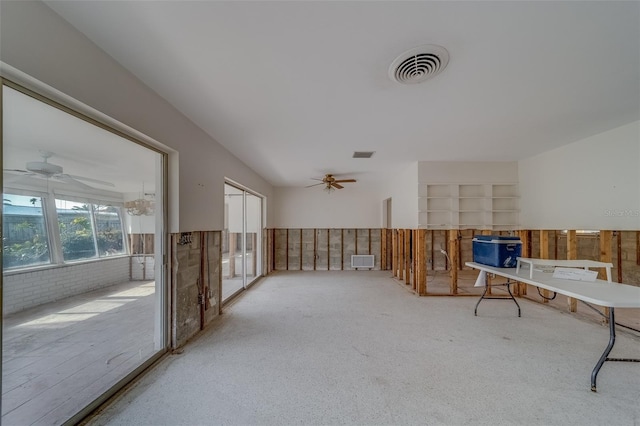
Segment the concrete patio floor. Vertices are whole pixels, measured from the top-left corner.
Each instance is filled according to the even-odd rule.
[[[66,421],[154,354],[154,307],[155,283],[136,281],[122,284],[91,292],[7,316],[3,320],[2,397],[2,426],[46,425],[59,425]]]

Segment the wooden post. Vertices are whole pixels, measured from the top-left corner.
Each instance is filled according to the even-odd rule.
[[[449,246],[448,253],[451,261],[450,270],[450,294],[454,295],[458,293],[457,285],[458,271],[458,249],[459,243],[457,230],[449,230]]]
[[[411,236],[412,232],[409,228],[404,231],[405,238],[404,245],[404,252],[405,264],[404,268],[405,272],[404,274],[405,278],[405,284],[410,285],[412,277],[411,274]]]
[[[605,262],[612,263],[612,231],[608,230],[601,230],[599,234],[600,238],[600,261]],[[601,267],[598,274],[598,278],[606,280],[606,269]],[[605,323],[608,323],[609,313],[609,308],[604,306]]]
[[[387,229],[382,227],[381,232],[381,241],[380,264],[380,269],[382,270],[386,270],[387,268]]]
[[[289,243],[288,234],[289,236],[288,227],[285,231],[286,246],[286,250],[285,254],[286,258],[286,270],[289,270]]]
[[[313,269],[315,272],[317,265],[317,230],[315,227],[313,230],[314,235],[313,250]]]
[[[356,228],[354,229],[355,235],[355,253],[353,254],[359,254],[358,251],[358,229]]]
[[[567,230],[567,260],[573,260],[577,259],[577,238],[575,230]],[[569,297],[568,300],[569,308],[570,312],[577,312],[577,299]]]
[[[487,274],[486,278],[487,290],[486,295],[491,295],[492,293],[491,282],[491,278],[490,274]],[[483,230],[481,234],[484,235],[491,235],[493,231],[489,230]]]
[[[371,252],[372,248],[371,233],[371,228],[369,228],[368,231],[368,254],[372,254]]]
[[[341,270],[345,269],[344,268],[344,230],[342,227],[341,232],[341,245],[340,243],[341,249]]]
[[[327,270],[330,271],[330,230],[331,229],[327,228]]]
[[[540,259],[549,259],[549,234],[547,230],[540,230]],[[542,303],[548,303],[549,294],[549,290],[543,289],[542,291],[543,299]]]
[[[405,257],[404,250],[404,229],[398,229],[398,280],[404,280],[404,255]]]
[[[521,230],[523,231],[519,231],[521,242],[522,242],[521,247],[521,257],[527,258],[531,257],[530,231],[526,230]],[[527,284],[519,282],[517,286],[518,288],[517,292],[518,296],[522,296],[527,294]]]
[[[622,283],[623,279],[622,266],[622,232],[618,230],[617,232],[616,230],[617,242],[617,279],[618,283]]]
[[[398,255],[397,248],[398,234],[396,229],[392,229],[391,233],[392,235],[392,253],[391,258],[392,262],[391,266],[392,270],[392,275],[393,277],[397,277],[397,265]]]
[[[417,245],[416,243],[417,250],[416,259],[417,257],[417,266],[416,293],[420,296],[426,295],[427,290],[426,273],[427,264],[426,259],[426,244],[425,246],[426,238],[426,229],[417,229]]]
[[[300,245],[299,250],[299,270],[302,271],[303,269],[303,239],[302,234],[303,230],[301,229],[300,228],[300,232],[299,245]]]

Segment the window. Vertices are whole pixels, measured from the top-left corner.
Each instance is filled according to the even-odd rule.
[[[70,261],[121,254],[125,254],[125,248],[123,240],[122,221],[119,207],[108,205],[90,204],[60,199],[56,199],[56,207],[63,257],[64,261]]]
[[[43,199],[38,196],[3,194],[3,264],[4,268],[26,267],[50,263],[50,256],[49,243],[43,206]]]

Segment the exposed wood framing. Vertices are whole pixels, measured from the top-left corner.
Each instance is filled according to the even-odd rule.
[[[431,269],[434,270],[435,270],[435,261],[434,254],[435,256],[434,239],[434,235],[435,231],[432,230],[428,232],[430,232],[431,248],[430,258],[431,260]]]
[[[303,271],[303,237],[302,235],[303,231],[304,230],[300,229],[299,248],[299,270]]]
[[[636,231],[636,264],[639,265],[640,265],[640,231]]]
[[[391,233],[392,239],[392,249],[391,258],[392,262],[391,266],[392,270],[392,275],[393,277],[397,277],[397,271],[398,249],[397,245],[398,241],[398,232],[396,229],[392,229]]]
[[[398,256],[398,280],[404,280],[404,230],[400,229],[398,231],[398,247],[399,251]]]
[[[288,239],[289,232],[288,227],[285,231],[285,238],[286,242],[285,244],[286,252],[285,250],[286,256],[285,254],[286,260],[286,270],[289,270],[289,237]]]
[[[381,270],[386,270],[387,268],[387,229],[385,228],[381,230],[381,243],[380,262],[380,266]]]
[[[545,230],[540,230],[540,259],[549,259],[549,231]],[[542,303],[549,303],[548,298],[550,297],[549,290],[543,289],[542,292],[543,298]]]
[[[329,272],[330,268],[330,230],[331,229],[327,228],[327,269]]]
[[[368,254],[373,254],[371,253],[372,249],[372,244],[371,233],[372,231],[370,227],[368,230]]]
[[[616,231],[617,241],[617,279],[618,283],[622,283],[623,278],[622,267],[622,232],[620,231]]]
[[[449,230],[449,256],[451,260],[450,275],[450,294],[454,295],[458,293],[457,285],[458,273],[458,266],[459,260],[458,256],[459,250],[458,251],[459,245],[458,232],[455,230]]]
[[[317,260],[318,256],[317,251],[317,229],[314,228],[313,233],[314,233],[313,250],[313,269],[315,272],[317,265]]]
[[[531,257],[531,231],[525,230],[520,230],[519,235],[522,243],[521,246],[521,256],[527,258]],[[522,296],[527,294],[527,287],[526,283],[519,282],[516,287],[516,291],[515,291],[518,296]]]
[[[486,279],[487,286],[487,290],[486,294],[488,295],[492,295],[491,278],[490,274],[487,274]],[[493,231],[489,230],[484,230],[480,233],[483,235],[491,235]]]
[[[355,233],[355,250],[354,254],[359,254],[358,251],[358,230],[356,227],[354,231]]]
[[[573,260],[577,259],[577,238],[575,230],[567,230],[567,260]],[[569,308],[570,312],[577,312],[577,299],[569,297],[568,300]]]
[[[340,262],[341,268],[339,269],[344,270],[344,229],[341,229],[341,249],[340,247],[341,253]]]
[[[405,275],[405,282],[408,286],[410,284],[412,279],[411,262],[411,237],[412,233],[410,229],[406,229],[405,232],[404,256],[405,260],[405,272],[404,277]]]
[[[600,261],[605,262],[612,263],[612,239],[613,233],[609,230],[601,230],[599,234],[600,244]],[[606,279],[606,269],[601,267],[598,273],[598,278],[602,279]],[[603,311],[605,318],[605,323],[608,323],[609,313],[609,308],[604,306]]]
[[[427,263],[425,254],[426,254],[426,229],[417,229],[417,245],[416,243],[417,250],[416,258],[417,258],[416,265],[417,263],[416,273],[417,277],[416,282],[416,293],[420,296],[426,295],[427,291],[426,272]]]

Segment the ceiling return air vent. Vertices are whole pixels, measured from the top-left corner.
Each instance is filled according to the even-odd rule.
[[[446,49],[440,46],[434,45],[423,45],[418,47],[411,49],[398,56],[392,63],[389,69],[389,77],[394,81],[404,84],[413,84],[422,82],[437,75],[447,66],[449,59],[449,55]]]
[[[370,158],[374,155],[375,151],[355,151],[353,154],[352,158]]]

